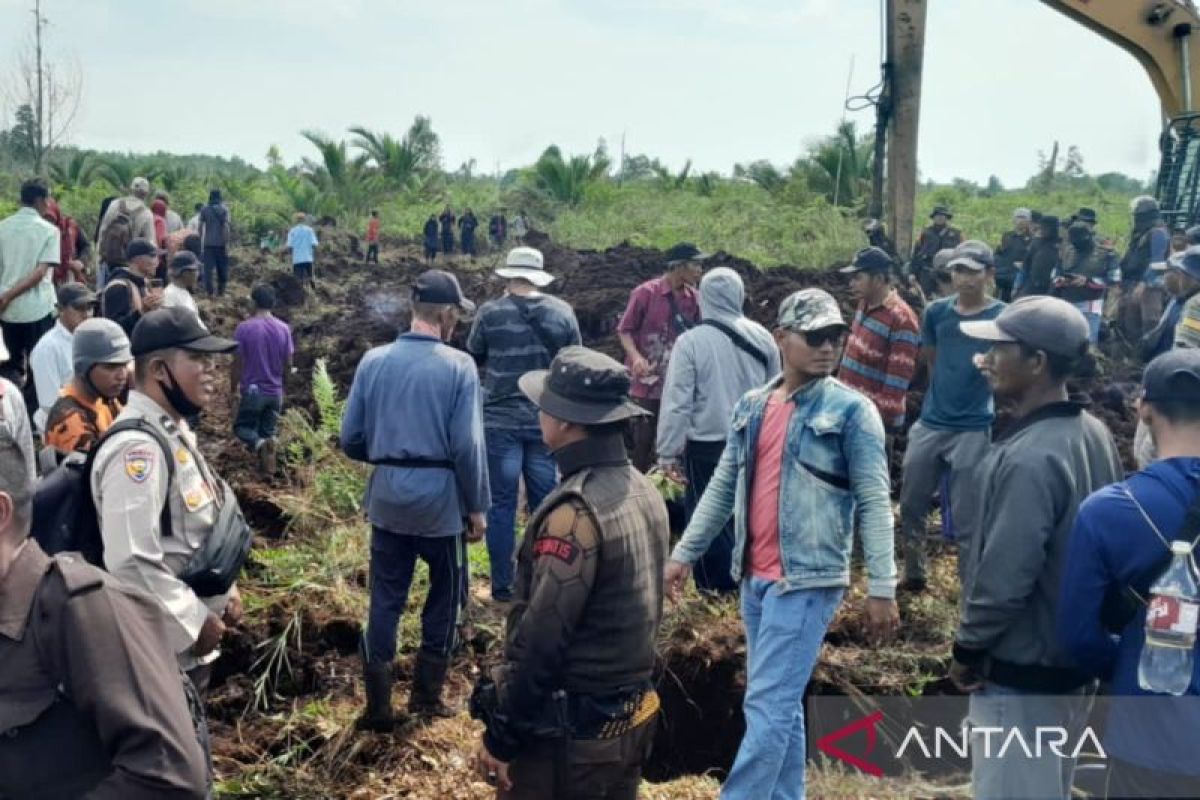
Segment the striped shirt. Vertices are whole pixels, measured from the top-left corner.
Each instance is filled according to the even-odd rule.
[[[554,296],[539,294],[527,297],[508,295],[483,304],[478,311],[466,343],[467,350],[483,363],[483,422],[488,429],[515,429],[538,430],[538,408],[519,390],[518,379],[526,372],[546,368],[561,347],[581,344],[581,335],[573,310],[566,302]],[[542,336],[538,336],[534,323],[541,328]]]
[[[1174,335],[1174,348],[1200,348],[1200,294],[1194,294],[1184,303]]]
[[[881,305],[865,310],[865,301],[859,304],[846,345],[838,377],[842,382],[864,394],[874,402],[886,426],[893,430],[903,427],[906,413],[906,393],[914,372],[920,340],[918,318],[912,310],[893,289]]]

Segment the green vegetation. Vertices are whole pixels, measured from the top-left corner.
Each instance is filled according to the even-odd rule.
[[[497,208],[527,211],[535,226],[570,246],[599,249],[623,242],[662,248],[687,239],[710,251],[722,250],[765,266],[785,264],[817,269],[845,260],[864,243],[859,225],[867,205],[872,167],[873,138],[859,135],[853,123],[842,123],[834,134],[811,142],[794,162],[782,167],[763,160],[733,166],[730,176],[693,172],[690,161],[678,173],[646,154],[628,154],[615,165],[602,139],[592,154],[566,154],[551,144],[533,165],[498,176],[476,175],[473,160],[451,172],[443,167],[439,139],[428,117],[417,116],[402,137],[353,125],[346,140],[308,129],[301,134],[312,147],[312,155],[288,167],[273,146],[266,155],[267,169],[261,170],[239,159],[159,153],[145,156],[58,148],[49,159],[47,175],[63,208],[92,231],[101,200],[126,188],[133,177],[141,174],[172,195],[173,207],[184,216],[214,188],[220,188],[232,210],[239,235],[252,242],[269,230],[286,228],[297,210],[359,230],[371,209],[380,209],[384,234],[416,239],[426,218],[448,204],[458,212],[471,207],[484,223]],[[1070,146],[1064,159],[1042,156],[1025,188],[1008,191],[993,176],[984,187],[965,180],[921,186],[918,198],[918,224],[937,202],[951,205],[966,236],[996,243],[1008,226],[1012,210],[1020,205],[1065,217],[1083,205],[1097,209],[1102,233],[1120,242],[1128,232],[1128,199],[1148,189],[1142,182],[1116,173],[1088,177],[1078,148]],[[0,133],[0,215],[14,210],[17,184],[33,168],[18,125]]]

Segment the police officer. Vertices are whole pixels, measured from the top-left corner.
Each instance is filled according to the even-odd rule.
[[[242,606],[236,585],[214,596],[201,596],[181,578],[194,556],[216,535],[218,522],[226,519],[233,496],[207,465],[185,418],[199,413],[212,402],[216,379],[216,355],[233,351],[237,343],[212,335],[189,309],[174,307],[150,311],[138,322],[131,337],[135,381],[126,406],[113,425],[137,419],[146,430],[121,430],[100,443],[90,478],[103,542],[105,566],[115,577],[155,598],[167,615],[167,641],[197,688],[203,694],[227,624],[234,624],[241,618]]]
[[[161,613],[152,601],[71,555],[49,558],[29,535],[32,510],[32,489],[22,445],[0,431],[0,798],[11,799],[100,797],[145,800],[161,798],[200,798],[206,796],[206,763],[186,704],[181,676],[172,654],[163,646],[166,636]]]
[[[956,248],[963,240],[961,231],[949,224],[954,215],[949,208],[943,205],[936,205],[930,214],[931,224],[922,231],[914,245],[910,268],[911,273],[927,296],[933,294],[935,288],[931,269],[933,258],[940,250]]]
[[[662,573],[666,558],[669,530],[665,504],[651,483],[630,464],[622,438],[622,421],[646,413],[629,399],[630,379],[627,369],[606,355],[575,345],[561,350],[548,369],[527,373],[519,380],[521,390],[538,406],[542,436],[558,463],[563,480],[531,517],[520,552],[514,605],[508,619],[505,661],[477,688],[471,710],[488,725],[474,763],[481,776],[498,786],[498,798],[602,797],[617,800],[637,797],[642,763],[651,746],[659,700],[650,682],[655,659],[655,641],[662,613]]]

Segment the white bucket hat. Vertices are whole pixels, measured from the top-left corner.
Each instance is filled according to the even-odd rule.
[[[540,288],[548,286],[555,278],[544,270],[544,263],[543,254],[535,248],[524,246],[512,248],[507,256],[505,266],[496,269],[494,274],[507,279],[520,279],[525,280]]]

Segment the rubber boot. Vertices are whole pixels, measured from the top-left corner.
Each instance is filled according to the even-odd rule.
[[[410,714],[425,718],[437,717],[446,718],[457,716],[458,710],[442,702],[442,693],[450,661],[449,656],[441,656],[419,651],[415,659],[413,670],[413,679],[408,708]]]
[[[395,716],[392,706],[392,688],[394,680],[391,663],[368,663],[364,665],[364,679],[367,704],[364,712],[356,722],[356,729],[377,732],[389,732],[395,729],[399,721]]]

